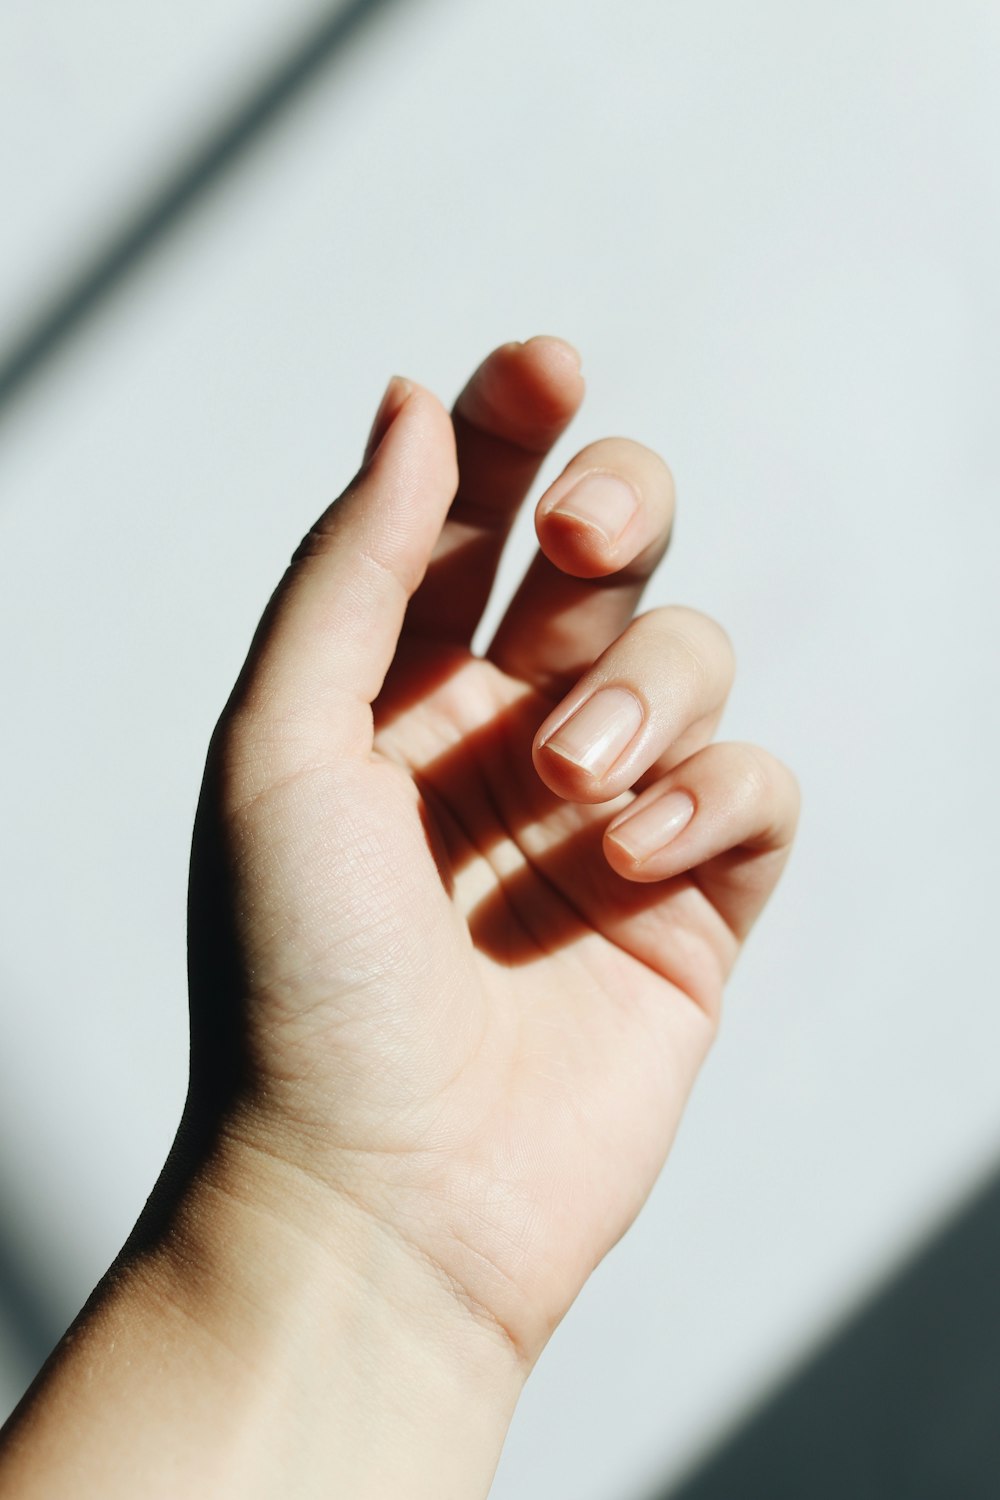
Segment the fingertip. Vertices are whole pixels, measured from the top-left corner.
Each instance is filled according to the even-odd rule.
[[[390,413],[373,445],[370,440],[364,466],[376,473],[387,464],[397,467],[407,482],[412,484],[418,477],[429,478],[436,488],[455,490],[459,481],[454,429],[447,411],[436,395],[426,388],[404,377],[393,376],[382,402]],[[373,437],[383,413],[381,406],[373,431]]]
[[[664,877],[665,864],[671,863],[670,848],[690,826],[698,810],[697,798],[687,786],[662,785],[651,792],[643,793],[609,823],[604,834],[604,853],[612,867],[626,878],[640,882],[656,881]]]
[[[562,754],[554,747],[544,742],[536,740],[532,753],[535,770],[547,788],[565,801],[587,804],[609,800],[614,794],[605,793],[593,776]]]
[[[601,577],[631,569],[644,577],[651,571],[667,546],[675,508],[672,474],[658,454],[633,441],[611,438],[586,446],[566,467],[541,498],[536,509],[536,532],[543,552],[560,571],[584,579]]]
[[[387,385],[376,412],[365,447],[363,463],[369,462],[393,424],[403,405],[413,389],[413,383],[406,378],[398,375],[393,375]]]
[[[525,342],[509,342],[493,350],[476,370],[456,402],[456,416],[475,427],[533,453],[544,454],[574,416],[583,399],[584,385],[578,352],[564,340],[550,335],[537,335]]]
[[[662,878],[656,871],[636,858],[615,836],[615,831],[609,827],[604,833],[602,842],[604,855],[611,869],[621,877],[635,883],[655,883]]]
[[[547,334],[537,334],[524,341],[521,347],[532,352],[533,357],[541,360],[563,376],[574,375],[582,379],[582,357],[579,350],[567,340],[559,336]]]
[[[640,743],[648,711],[636,693],[622,683],[607,683],[588,693],[578,687],[551,713],[538,730],[533,746],[534,765],[545,784],[563,798],[582,803],[602,803],[614,800],[623,791],[622,770]]]
[[[536,511],[536,532],[541,547],[550,561],[562,571],[582,579],[605,576],[626,568],[649,543],[648,528],[642,518],[642,500],[636,488],[620,475],[592,470],[568,489],[558,481],[541,500]]]
[[[629,513],[627,499],[615,496],[603,510],[584,504],[585,497],[570,496],[556,504],[544,498],[536,512],[535,527],[540,547],[550,562],[566,574],[583,579],[603,577],[619,572],[630,565],[649,543],[639,519],[638,505]]]

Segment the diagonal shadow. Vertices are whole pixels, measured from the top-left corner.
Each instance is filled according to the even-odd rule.
[[[0,355],[0,422],[16,397],[22,394],[67,343],[187,217],[224,174],[236,166],[355,36],[363,22],[394,4],[397,0],[349,0],[328,13],[277,62],[269,74],[196,146],[71,279],[54,294],[47,306]]]
[[[3,1150],[0,1154],[0,1326],[6,1354],[15,1374],[21,1374],[26,1385],[65,1332],[66,1286],[55,1285],[63,1256],[38,1256],[29,1230],[22,1222],[18,1207],[25,1201],[26,1182],[22,1173],[9,1180],[6,1163],[30,1150],[30,1137],[9,1118],[3,1120]],[[5,973],[0,975],[4,1003],[10,999],[11,978]],[[0,1409],[0,1425],[7,1414]]]
[[[5,1210],[0,1216],[0,1318],[14,1358],[23,1370],[26,1382],[48,1356],[62,1335],[64,1328],[58,1309],[59,1298],[53,1295],[49,1287],[41,1283],[36,1264],[27,1247],[12,1233],[11,1206],[15,1199],[0,1188],[0,1200]]]
[[[751,1419],[693,1474],[657,1500],[995,1500],[1000,1493],[1000,1176],[998,1172],[967,1209],[937,1236]]]
[[[271,127],[321,75],[367,21],[397,0],[351,0],[329,11],[277,61],[271,70],[175,168],[171,174],[51,299],[48,305],[0,355],[0,423],[14,402],[42,374],[48,364],[184,221],[225,173],[236,167]],[[0,1186],[0,1204],[7,1203],[8,1213],[0,1212],[0,1314],[15,1355],[30,1373],[48,1356],[63,1330],[52,1289],[42,1283],[30,1253],[11,1232],[10,1200]]]

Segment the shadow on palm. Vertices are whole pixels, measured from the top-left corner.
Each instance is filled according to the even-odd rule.
[[[626,880],[609,866],[602,847],[604,827],[629,798],[621,796],[606,804],[573,804],[559,797],[542,782],[532,762],[531,747],[537,728],[559,699],[515,681],[465,649],[410,641],[401,652],[375,708],[377,752],[389,744],[389,758],[403,762],[421,792],[426,841],[446,892],[461,903],[461,874],[476,860],[490,864],[492,888],[464,907],[475,948],[498,964],[511,968],[529,965],[596,935],[622,950],[622,958],[637,959],[711,1010],[716,1002],[710,986],[719,973],[680,959],[671,964],[669,934],[681,925],[688,931],[714,928],[720,920],[691,875],[652,885]],[[491,697],[503,705],[472,729],[454,725],[457,742],[427,759],[412,760],[398,749],[407,740],[407,719],[460,694],[459,679],[476,681],[476,698]]]

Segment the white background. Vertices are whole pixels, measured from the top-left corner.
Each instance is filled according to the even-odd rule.
[[[679,1473],[972,1189],[1000,1151],[1000,1018],[990,930],[997,893],[998,347],[1000,9],[990,3],[597,0],[403,0],[385,10],[0,417],[0,1216],[60,1323],[69,1320],[126,1235],[170,1143],[186,1082],[183,907],[188,841],[204,748],[261,606],[303,530],[352,472],[385,379],[397,369],[451,397],[492,344],[542,331],[564,334],[582,350],[590,397],[545,475],[587,440],[618,431],[658,447],[675,469],[680,501],[675,543],[648,599],[691,603],[719,617],[735,641],[741,672],[722,733],[766,744],[799,772],[806,803],[797,855],[732,981],[725,1024],[665,1172],[635,1227],[593,1276],[528,1383],[494,1487],[495,1500],[620,1500]],[[267,7],[262,0],[98,0],[53,12],[20,0],[0,20],[1,345],[317,15],[317,0]],[[30,1375],[4,1326],[0,1286],[0,1400],[9,1408]],[[532,544],[525,526],[503,576],[508,589]]]

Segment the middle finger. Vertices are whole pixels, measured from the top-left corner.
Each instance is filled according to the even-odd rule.
[[[561,693],[619,634],[632,616],[648,578],[666,550],[674,513],[674,489],[669,469],[655,452],[634,441],[614,437],[591,444],[578,453],[538,502],[535,525],[541,545],[490,646],[488,656],[499,668],[545,692]]]
[[[632,787],[654,767],[660,775],[705,746],[713,736],[733,682],[734,658],[728,635],[714,620],[698,611],[682,606],[668,606],[640,616],[592,666],[542,724],[535,738],[533,753],[536,770],[550,789],[568,800],[586,803],[607,802]]]

